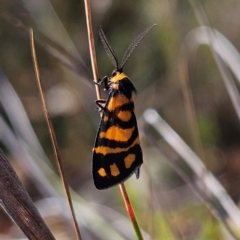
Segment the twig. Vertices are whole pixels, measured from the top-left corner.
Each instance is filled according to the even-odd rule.
[[[61,178],[63,182],[64,188],[68,202],[75,230],[76,236],[78,240],[81,240],[81,236],[79,228],[77,222],[73,206],[69,188],[68,184],[67,184],[65,175],[62,164],[61,158],[59,153],[58,146],[55,134],[50,117],[43,91],[42,86],[40,75],[35,48],[33,31],[34,30],[30,29],[30,33],[31,45],[32,55],[36,77],[37,80],[43,106],[43,108],[48,126],[53,147],[59,170]]]

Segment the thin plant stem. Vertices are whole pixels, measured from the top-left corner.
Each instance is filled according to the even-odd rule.
[[[85,6],[85,10],[87,27],[89,46],[90,53],[94,82],[97,83],[99,78],[98,75],[98,71],[96,57],[95,47],[93,34],[91,16],[91,9],[90,0],[84,0]],[[135,232],[137,237],[137,239],[142,240],[144,240],[143,239],[139,226],[137,222],[136,217],[134,212],[125,187],[124,183],[123,183],[119,185],[122,196],[127,210],[127,212],[131,221]],[[101,99],[101,94],[100,89],[98,84],[95,84],[96,90],[97,100]]]
[[[90,54],[92,68],[94,80],[96,93],[98,101],[100,98],[101,100],[101,94],[99,85],[97,84],[99,80],[98,70],[96,57],[96,53],[95,48],[93,31],[92,27],[91,10],[90,0],[84,0],[85,6],[86,22],[87,26],[88,38]]]
[[[47,106],[45,98],[42,87],[42,84],[39,71],[36,53],[34,41],[33,29],[30,29],[30,35],[31,45],[32,55],[34,66],[37,81],[41,97],[44,112],[48,126],[53,147],[55,156],[58,166],[60,174],[63,184],[71,214],[74,227],[77,239],[77,240],[81,240],[81,236],[79,227],[78,226],[74,210],[70,192],[69,187],[66,180],[65,174],[63,169],[62,162],[59,152],[59,150],[55,134],[52,123]]]
[[[138,240],[143,240],[143,235],[142,237],[141,231],[138,224],[135,214],[133,209],[129,198],[125,187],[124,183],[120,184],[119,183],[120,190],[123,197],[124,201],[128,214],[133,226],[135,232]]]

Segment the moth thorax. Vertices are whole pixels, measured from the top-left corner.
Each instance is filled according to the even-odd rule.
[[[128,77],[125,73],[117,71],[116,74],[111,77],[110,81],[114,83],[118,81],[120,81],[124,79],[128,78]]]

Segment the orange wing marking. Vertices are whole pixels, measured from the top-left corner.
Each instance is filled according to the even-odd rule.
[[[114,111],[115,108],[116,110],[116,108],[129,103],[129,99],[126,97],[122,95],[118,95],[114,97],[112,97],[109,101],[109,102],[107,106],[107,109],[110,111]]]
[[[111,175],[113,176],[117,176],[121,173],[120,172],[116,164],[115,163],[111,165],[110,166]]]
[[[99,175],[102,177],[108,176],[107,175],[104,168],[100,168],[98,171]]]
[[[130,111],[120,111],[117,113],[117,117],[121,120],[127,122],[130,120],[132,115]]]
[[[129,154],[128,156],[124,158],[124,159],[125,166],[127,169],[131,167],[132,163],[134,162],[136,158],[135,154]]]
[[[127,142],[130,138],[131,137],[133,132],[135,128],[135,126],[131,128],[127,129],[123,129],[116,126],[110,126],[112,127],[108,128],[106,132],[101,132],[99,136],[101,137],[99,138],[106,138],[110,140],[113,140],[123,142]]]

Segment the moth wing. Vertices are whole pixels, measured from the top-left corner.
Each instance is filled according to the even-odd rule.
[[[105,189],[118,184],[130,177],[134,172],[138,172],[139,168],[143,162],[141,148],[139,142],[137,123],[134,111],[134,104],[132,100],[121,94],[116,95],[110,94],[107,100],[104,111],[102,115],[93,150],[93,177],[96,188],[101,189]]]

